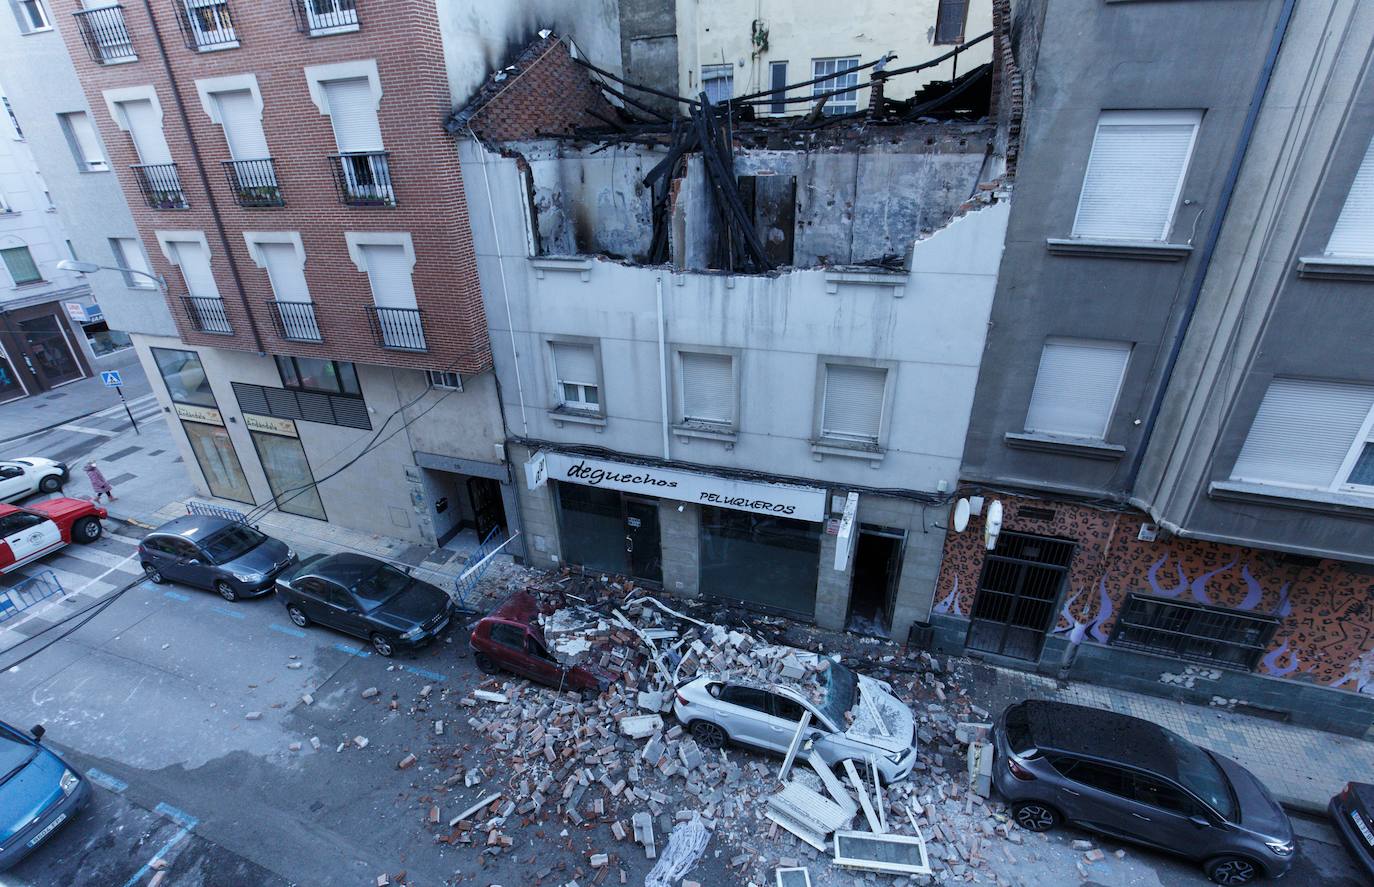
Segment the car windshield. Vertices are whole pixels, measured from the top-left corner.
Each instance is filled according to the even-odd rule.
[[[12,737],[7,730],[0,730],[0,782],[7,781],[25,767],[38,753],[37,747]]]
[[[844,715],[855,705],[857,690],[857,675],[839,663],[832,663],[827,672],[826,696],[819,712],[832,724],[843,731],[846,722]]]
[[[1209,753],[1169,730],[1163,732],[1177,759],[1178,781],[1228,821],[1237,822],[1237,806],[1229,781],[1222,769]]]
[[[241,556],[259,545],[267,539],[265,535],[250,527],[242,525],[234,525],[225,528],[209,536],[202,544],[208,558],[215,564],[224,564]]]
[[[410,584],[411,580],[406,574],[387,564],[379,564],[376,570],[362,576],[352,589],[360,604],[368,611],[373,610],[395,596]]]

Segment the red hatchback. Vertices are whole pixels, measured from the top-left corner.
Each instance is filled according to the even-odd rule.
[[[68,498],[55,498],[23,507],[0,504],[0,573],[8,573],[72,543],[90,543],[99,539],[103,532],[100,520],[108,516],[107,511],[87,500]]]
[[[568,666],[557,661],[549,651],[537,623],[538,603],[528,592],[517,592],[509,597],[494,610],[476,623],[471,633],[471,645],[474,651],[474,660],[481,671],[491,674],[504,670],[561,690],[569,690],[591,696],[598,695],[615,677],[600,669],[578,665]]]

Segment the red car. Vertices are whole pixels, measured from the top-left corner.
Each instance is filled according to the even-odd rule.
[[[88,500],[69,498],[55,498],[23,507],[0,504],[0,573],[8,573],[73,542],[90,543],[100,539],[103,530],[100,520],[107,517],[107,511]]]
[[[471,633],[471,645],[474,651],[474,660],[481,671],[492,674],[505,670],[555,688],[577,692],[594,697],[614,680],[614,676],[599,668],[578,665],[567,666],[554,659],[537,625],[538,603],[528,592],[517,592],[509,597],[494,610],[476,623]]]

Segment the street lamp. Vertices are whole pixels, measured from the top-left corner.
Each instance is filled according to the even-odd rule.
[[[84,274],[93,273],[99,270],[112,270],[127,274],[133,274],[153,280],[166,295],[167,285],[165,280],[162,276],[153,274],[137,269],[118,266],[107,266],[89,262],[64,259],[58,262],[56,266],[58,270],[66,271]]]

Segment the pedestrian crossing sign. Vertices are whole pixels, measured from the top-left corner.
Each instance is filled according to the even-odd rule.
[[[122,379],[119,371],[101,371],[101,377],[105,387],[122,387]]]

